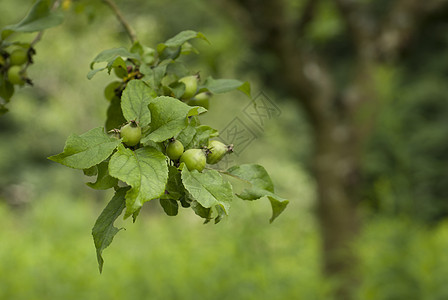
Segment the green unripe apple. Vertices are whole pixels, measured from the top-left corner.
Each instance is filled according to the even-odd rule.
[[[213,140],[209,142],[207,154],[207,163],[210,164],[215,164],[222,160],[223,157],[228,153],[232,151],[230,147],[221,142],[216,140]]]
[[[198,76],[196,75],[190,75],[192,76],[187,76],[180,79],[178,81],[184,83],[185,87],[185,90],[181,98],[188,99],[192,97],[196,94],[198,85]]]
[[[200,106],[206,108],[204,109],[209,109],[209,100],[211,96],[211,93],[209,92],[203,92],[194,96],[194,98],[190,99],[187,104],[191,106]]]
[[[9,68],[7,74],[8,80],[11,84],[18,85],[23,85],[25,82],[26,81],[22,78],[26,75],[22,73],[22,70],[20,66],[13,66]]]
[[[13,51],[12,51],[9,58],[10,61],[10,65],[14,65],[19,66],[25,64],[28,60],[28,55],[26,50],[24,49],[17,49]]]
[[[180,163],[184,162],[189,171],[196,170],[200,172],[205,168],[206,162],[206,157],[202,149],[187,149],[182,155],[180,159]]]
[[[120,135],[123,139],[123,143],[127,145],[128,146],[134,146],[138,144],[140,142],[142,133],[141,129],[135,121],[132,121],[120,128]]]
[[[168,157],[172,160],[178,160],[182,155],[184,151],[184,147],[182,143],[178,140],[174,140],[169,143],[166,149],[166,153]]]

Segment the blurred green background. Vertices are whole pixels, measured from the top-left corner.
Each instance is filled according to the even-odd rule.
[[[269,202],[265,199],[254,202],[235,201],[230,216],[218,225],[206,225],[189,210],[182,210],[178,217],[167,217],[156,203],[147,203],[135,224],[120,220],[116,226],[127,228],[117,235],[112,245],[104,251],[105,265],[102,276],[98,271],[91,230],[96,218],[112,195],[107,192],[92,191],[84,183],[90,180],[80,172],[57,165],[45,158],[61,151],[68,135],[103,125],[107,107],[102,90],[114,77],[101,73],[89,81],[86,77],[90,62],[101,50],[130,44],[111,12],[98,1],[72,7],[63,25],[46,31],[41,42],[36,45],[35,63],[27,72],[36,86],[19,89],[9,105],[10,112],[0,118],[0,299],[330,299],[333,283],[321,276],[320,237],[315,218],[315,183],[309,172],[310,140],[309,129],[302,112],[280,91],[269,89],[249,66],[253,54],[236,25],[229,19],[222,16],[217,8],[202,0],[165,2],[132,0],[117,2],[136,30],[141,42],[154,46],[182,30],[191,29],[203,32],[212,43],[195,42],[201,54],[186,59],[193,70],[219,78],[236,78],[251,82],[253,93],[264,92],[281,111],[281,115],[267,122],[261,131],[254,127],[257,137],[241,155],[234,158],[237,163],[255,162],[264,165],[273,179],[278,194],[291,200],[287,210],[271,225],[268,221],[271,213]],[[431,36],[418,37],[413,54],[402,67],[378,70],[382,83],[381,96],[386,103],[364,162],[367,176],[363,206],[364,227],[356,247],[361,259],[358,266],[363,278],[358,294],[358,299],[448,299],[448,224],[445,218],[448,211],[448,87],[446,83],[448,72],[448,22],[441,28],[440,21]],[[250,101],[240,92],[212,98],[211,109],[202,119],[204,123],[221,130],[237,116],[253,127],[242,111]],[[34,1],[3,0],[0,5],[0,27],[19,21]],[[324,5],[319,13],[327,17],[312,30],[317,41],[337,36],[340,26],[331,9]],[[30,40],[35,36],[24,34],[15,38]]]

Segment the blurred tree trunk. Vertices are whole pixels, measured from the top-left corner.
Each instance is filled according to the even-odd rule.
[[[318,192],[318,217],[322,234],[323,267],[325,275],[339,283],[336,293],[337,299],[351,299],[358,286],[359,277],[356,273],[356,257],[352,245],[361,227],[356,205],[360,202],[361,159],[363,146],[369,138],[380,104],[376,92],[375,72],[382,64],[399,64],[399,53],[408,43],[421,20],[440,7],[446,4],[447,0],[402,0],[390,1],[389,15],[379,20],[375,20],[364,5],[352,0],[333,0],[338,13],[345,24],[353,51],[352,75],[344,86],[336,86],[336,81],[330,68],[324,64],[325,58],[309,50],[305,35],[308,25],[312,22],[320,22],[316,13],[317,0],[309,0],[304,3],[297,19],[292,22],[287,13],[286,2],[279,0],[262,1],[258,0],[232,0],[218,3],[232,15],[233,19],[239,20],[253,49],[259,56],[260,61],[268,54],[277,60],[276,68],[264,74],[264,82],[274,88],[281,88],[296,99],[298,104],[304,109],[312,126],[314,143],[313,162],[313,171],[316,179]]]

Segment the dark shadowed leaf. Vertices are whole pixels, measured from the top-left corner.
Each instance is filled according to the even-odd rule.
[[[176,216],[178,213],[178,204],[176,200],[170,199],[159,199],[160,204],[162,207],[165,213],[169,216]]]
[[[92,230],[92,233],[96,250],[98,263],[100,272],[101,273],[103,268],[103,264],[102,251],[109,246],[112,242],[114,237],[120,230],[113,225],[115,221],[122,212],[125,207],[125,194],[129,188],[121,188],[116,191],[114,196],[101,213],[96,221],[94,226]]]
[[[97,166],[98,174],[96,182],[90,182],[86,183],[88,186],[94,189],[101,190],[105,190],[114,187],[118,184],[118,180],[115,178],[109,175],[108,166],[108,161],[103,161]]]

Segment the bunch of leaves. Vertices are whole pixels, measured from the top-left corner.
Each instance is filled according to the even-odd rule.
[[[63,152],[49,158],[54,161],[69,167],[83,170],[87,176],[97,176],[96,181],[87,183],[91,188],[103,190],[111,188],[115,189],[115,194],[98,218],[92,231],[101,273],[103,264],[102,251],[109,246],[120,229],[114,226],[115,220],[124,212],[124,219],[132,216],[135,221],[144,203],[156,199],[168,216],[177,216],[180,207],[191,209],[207,223],[213,219],[216,224],[229,213],[230,207],[235,196],[244,200],[256,200],[266,196],[271,203],[273,212],[271,222],[284,210],[288,202],[275,194],[273,184],[267,172],[262,166],[254,164],[237,165],[225,170],[219,170],[208,167],[201,171],[187,168],[182,159],[173,160],[168,157],[166,150],[168,143],[174,139],[180,141],[186,149],[205,149],[210,140],[219,136],[218,131],[209,126],[200,124],[199,116],[208,110],[202,106],[196,106],[194,100],[200,93],[209,95],[224,93],[237,89],[250,96],[250,84],[232,79],[214,79],[210,77],[204,80],[199,80],[197,74],[191,74],[179,58],[183,55],[198,52],[189,41],[196,39],[207,40],[202,33],[188,30],[182,32],[153,49],[136,42],[129,49],[123,48],[108,49],[97,55],[91,65],[91,70],[86,77],[90,78],[100,71],[114,72],[120,79],[112,82],[105,88],[105,97],[109,103],[105,128],[99,127],[80,135],[73,134],[68,138]],[[141,130],[141,140],[135,145],[128,146],[120,134],[120,128],[130,123],[137,124]],[[195,76],[198,83],[193,96],[187,94],[185,90],[190,88],[181,79],[189,76]],[[239,179],[247,184],[247,188],[238,193],[234,192],[228,176]]]
[[[63,17],[60,12],[55,11],[55,7],[50,0],[38,0],[32,7],[28,13],[19,23],[12,25],[8,25],[0,30],[0,116],[8,111],[6,104],[10,102],[15,90],[15,87],[27,84],[32,85],[31,79],[27,77],[26,70],[33,62],[32,56],[36,53],[32,45],[40,39],[40,33],[32,43],[12,40],[16,33],[28,33],[41,32],[46,29],[56,26],[62,23]]]

